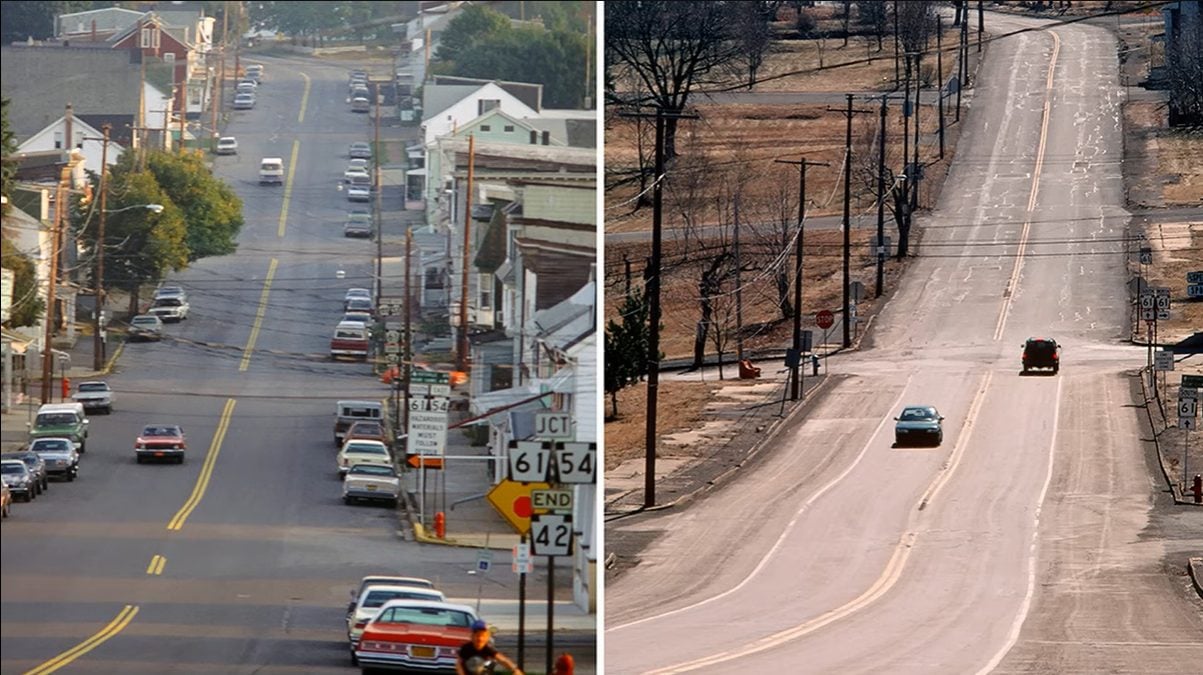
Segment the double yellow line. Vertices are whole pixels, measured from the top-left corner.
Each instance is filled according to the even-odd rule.
[[[196,483],[191,494],[184,504],[167,525],[167,530],[178,531],[182,528],[186,520],[202,499],[209,483],[222,443],[227,432],[236,401],[231,398],[226,402],[215,433]]]
[[[127,626],[133,619],[139,611],[138,606],[126,605],[111,622],[98,632],[80,644],[60,654],[31,670],[27,671],[24,675],[46,675],[54,672],[68,665],[113,637]]]
[[[245,372],[248,367],[266,310],[270,289],[278,263],[277,259],[273,258],[270,263],[264,284],[256,314],[248,340],[239,368],[240,372]]]

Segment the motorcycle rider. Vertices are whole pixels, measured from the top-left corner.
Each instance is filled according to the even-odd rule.
[[[486,622],[478,619],[471,624],[471,639],[459,648],[456,666],[457,675],[477,675],[480,666],[471,666],[469,662],[478,663],[492,661],[500,662],[512,671],[516,675],[523,675],[523,671],[518,668],[516,664],[489,643],[490,631]]]

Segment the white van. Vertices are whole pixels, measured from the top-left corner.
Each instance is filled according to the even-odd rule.
[[[270,184],[272,183],[282,184],[284,173],[283,160],[280,158],[262,158],[259,171],[259,184]]]

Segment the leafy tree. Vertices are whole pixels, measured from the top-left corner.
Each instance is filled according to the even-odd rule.
[[[11,194],[13,179],[17,169],[17,163],[13,158],[18,149],[18,145],[8,122],[8,107],[10,103],[10,99],[0,99],[0,137],[2,137],[2,160],[0,160],[0,180],[3,196]],[[7,211],[8,206],[6,203],[3,210]]]
[[[511,23],[509,18],[502,14],[482,5],[471,5],[449,22],[441,37],[436,55],[436,60],[446,63],[454,64],[474,47],[476,42],[491,36],[504,33],[510,29]]]
[[[189,153],[182,155],[164,152],[151,152],[148,157],[148,168],[161,188],[182,212],[187,228],[186,242],[190,261],[209,256],[230,254],[236,250],[236,238],[244,223],[241,200],[226,183],[214,177],[199,154]]]
[[[160,282],[168,271],[184,269],[188,263],[187,231],[183,213],[160,186],[151,172],[136,172],[132,170],[132,153],[126,153],[110,175],[109,210],[114,212],[107,215],[106,226],[105,287],[124,289],[130,294],[130,313],[136,313],[139,305],[139,290],[142,285]],[[158,214],[142,209],[116,212],[123,208],[144,204],[160,204],[165,208]],[[96,244],[93,227],[83,231],[84,243],[94,250]]]
[[[12,303],[8,325],[12,327],[30,326],[38,323],[45,314],[45,304],[38,294],[38,290],[35,265],[26,254],[20,251],[12,241],[4,238],[0,243],[0,260],[2,260],[2,267],[13,271],[14,275]]]
[[[41,2],[5,2],[3,11],[0,15],[0,39],[6,45],[16,41],[22,41],[32,37],[36,40],[45,39],[54,36],[54,22],[57,15],[66,14],[93,9],[96,3],[88,1],[45,1]]]
[[[650,333],[648,300],[640,289],[634,287],[627,295],[620,309],[621,323],[613,320],[608,322],[604,343],[605,355],[605,391],[611,398],[613,417],[618,417],[617,394],[621,389],[641,381],[647,372],[647,352]]]

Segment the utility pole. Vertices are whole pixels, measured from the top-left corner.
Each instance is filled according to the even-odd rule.
[[[967,66],[966,62],[968,53],[968,22],[967,13],[968,9],[966,6],[966,15],[960,26],[958,57],[958,80],[955,121],[959,122],[961,110],[961,101],[962,89],[968,84],[967,79]]]
[[[382,266],[383,251],[382,246],[382,224],[381,217],[382,205],[381,201],[380,164],[379,160],[380,152],[380,107],[379,84],[377,86],[374,127],[374,154],[376,158],[373,169],[373,188],[375,192],[374,227],[376,239],[376,285],[375,303],[378,308],[381,301],[383,281]]]
[[[978,0],[978,21],[977,44],[977,52],[980,54],[982,50],[982,42],[984,30],[984,0]]]
[[[744,357],[743,350],[742,321],[742,292],[741,273],[742,263],[740,255],[740,247],[739,192],[737,191],[734,197],[734,242],[735,276],[736,318],[737,360],[742,361]]]
[[[464,232],[461,271],[461,292],[457,347],[457,370],[463,373],[467,373],[468,359],[468,350],[467,313],[469,286],[469,274],[468,270],[472,204],[472,195],[474,175],[474,135],[470,134],[468,138],[468,163],[467,184],[465,195]]]
[[[412,337],[412,313],[413,298],[411,285],[412,281],[412,253],[413,235],[411,226],[406,228],[405,300],[405,352],[402,367],[402,378],[405,398],[404,413],[404,428],[408,434],[409,418],[410,377],[413,364]],[[408,437],[406,437],[406,451],[408,451]]]
[[[69,159],[66,165],[62,167],[58,184],[56,188],[54,226],[53,224],[51,261],[47,294],[47,304],[42,362],[41,400],[43,404],[51,402],[51,380],[53,372],[53,354],[52,343],[58,316],[56,309],[58,280],[62,235],[64,228],[66,204],[71,180],[73,161]]]
[[[104,366],[106,341],[102,338],[102,313],[104,306],[104,263],[107,198],[107,153],[110,140],[111,124],[105,123],[102,127],[103,139],[99,189],[99,218],[96,242],[96,268],[94,284],[95,300],[95,308],[93,326],[93,345],[94,357],[93,370],[100,371]]]
[[[844,162],[843,237],[843,348],[851,348],[850,295],[851,286],[850,273],[850,251],[851,247],[850,236],[850,187],[852,154],[851,150],[852,136],[852,118],[854,114],[871,112],[866,110],[854,110],[852,106],[854,94],[846,94],[847,100],[846,112],[835,109],[827,109],[831,111],[845,112],[847,120],[846,131],[846,142]]]
[[[652,253],[645,274],[645,291],[649,308],[649,334],[647,352],[647,395],[645,449],[645,485],[644,508],[655,506],[655,489],[656,421],[660,353],[659,348],[659,337],[661,314],[660,291],[661,287],[662,225],[662,199],[663,177],[665,169],[664,148],[665,120],[669,118],[682,119],[698,119],[697,115],[674,110],[666,111],[658,107],[654,115],[656,120],[655,147],[655,163],[653,182],[653,216]],[[621,117],[652,117],[649,113],[620,113]]]
[[[884,277],[885,244],[884,239],[884,211],[885,189],[885,154],[887,127],[887,96],[883,93],[881,102],[880,117],[879,159],[877,201],[878,210],[877,219],[877,243],[875,250],[877,264],[876,269],[876,282],[875,297],[880,298],[883,293]]]
[[[943,160],[945,153],[944,95],[944,86],[942,64],[942,17],[937,13],[937,73],[938,125],[939,151],[939,158]]]
[[[895,89],[897,89],[901,81],[899,65],[900,45],[899,20],[899,5],[898,0],[894,0],[893,5],[894,31],[894,58],[895,80]]]
[[[919,196],[919,185],[921,177],[919,162],[920,129],[921,89],[920,65],[921,53],[915,53],[915,78],[914,118],[913,131],[914,135],[913,150],[914,159],[909,173],[914,172],[912,185],[911,200],[911,214],[917,208]]]
[[[802,345],[801,334],[804,225],[806,198],[806,170],[808,166],[829,166],[829,163],[809,162],[803,156],[800,161],[784,160],[774,160],[778,163],[798,165],[800,169],[798,224],[795,252],[794,304],[793,329],[793,348],[798,358],[791,370],[791,400],[796,401],[802,396],[802,376],[801,359]]]
[[[903,142],[902,173],[902,193],[908,206],[911,175],[907,168],[907,164],[909,160],[910,122],[913,111],[910,95],[911,53],[909,52],[905,55],[906,63],[906,80],[904,84],[904,94],[902,115],[903,119],[903,125],[902,138]]]

